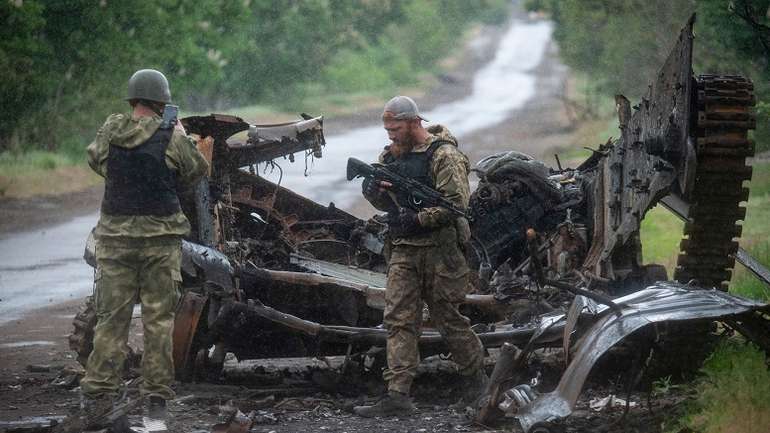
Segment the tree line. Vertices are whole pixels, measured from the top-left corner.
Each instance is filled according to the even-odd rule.
[[[188,110],[203,111],[275,101],[297,103],[309,91],[352,92],[385,89],[414,82],[419,73],[432,70],[438,60],[454,47],[468,24],[474,20],[492,21],[505,19],[508,5],[506,0],[135,0],[128,2],[109,0],[7,0],[0,3],[0,77],[0,151],[82,149],[84,139],[89,138],[107,113],[126,110],[123,98],[128,77],[138,68],[158,68],[170,78],[174,100]]]
[[[770,58],[770,0],[557,0],[527,0],[524,5],[531,10],[547,11],[555,23],[554,37],[559,44],[561,56],[567,65],[587,76],[594,93],[608,97],[621,92],[633,100],[642,96],[677,39],[678,34],[692,13],[696,13],[694,61],[694,73],[738,74],[750,77],[754,83],[757,100],[757,129],[754,134],[758,151],[770,149],[770,73],[768,66]]]

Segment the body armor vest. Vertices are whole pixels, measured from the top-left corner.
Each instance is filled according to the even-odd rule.
[[[383,162],[388,168],[400,175],[416,181],[431,188],[435,188],[431,173],[431,161],[434,153],[440,146],[451,143],[444,140],[435,140],[428,148],[425,152],[409,152],[396,159],[392,154],[388,153],[383,157]],[[437,229],[421,228],[417,230],[405,231],[401,225],[390,223],[389,226],[390,235],[394,238],[410,238],[412,239],[429,237]],[[410,208],[410,196],[396,193],[396,197],[399,206]],[[394,221],[399,219],[395,216],[389,216],[389,220]]]
[[[384,154],[383,161],[387,168],[403,176],[419,182],[431,188],[435,188],[430,168],[432,157],[436,150],[441,146],[447,144],[452,144],[448,141],[442,140],[435,140],[428,148],[425,152],[410,152],[403,155],[399,158],[395,158],[391,153]],[[405,203],[399,203],[400,205],[405,206]],[[400,202],[402,197],[398,197]]]
[[[108,215],[155,216],[168,216],[181,211],[179,200],[177,196],[177,184],[176,173],[166,165],[165,156],[173,132],[173,128],[160,128],[144,143],[131,149],[110,145],[107,163],[107,177],[105,183],[105,190],[102,206],[102,212]]]

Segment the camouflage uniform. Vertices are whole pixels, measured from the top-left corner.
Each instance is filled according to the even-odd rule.
[[[174,377],[172,353],[172,337],[175,308],[180,296],[181,238],[190,231],[190,224],[181,211],[166,216],[146,215],[110,215],[103,210],[95,230],[97,267],[95,281],[95,304],[98,318],[94,339],[94,349],[88,360],[85,377],[81,382],[83,394],[90,398],[113,395],[118,391],[133,307],[135,303],[141,301],[144,332],[144,354],[142,362],[142,393],[167,399],[174,398],[174,393],[170,386]],[[111,145],[129,149],[142,145],[155,133],[161,122],[160,117],[140,117],[135,119],[130,115],[114,114],[107,119],[88,148],[89,164],[94,171],[108,179],[107,162]],[[174,130],[165,153],[165,165],[175,172],[179,186],[191,186],[207,172],[208,164],[195,146],[194,142],[179,131]]]
[[[458,311],[458,305],[465,297],[469,270],[462,248],[469,242],[470,233],[466,219],[458,218],[442,207],[422,209],[418,214],[420,225],[431,230],[421,235],[392,239],[388,267],[384,324],[388,330],[387,347],[388,368],[383,374],[390,390],[408,394],[419,362],[418,342],[422,320],[423,301],[427,304],[433,325],[437,328],[448,345],[461,374],[469,376],[476,374],[483,365],[483,345],[471,329],[469,320]],[[467,158],[457,149],[457,141],[446,128],[436,124],[427,130],[431,134],[425,143],[414,148],[411,152],[425,152],[435,140],[451,142],[436,148],[430,163],[430,175],[436,189],[460,208],[468,207],[470,192],[468,180],[469,164]],[[382,194],[368,198],[380,210],[391,210],[387,197]],[[380,156],[381,163],[386,153]]]

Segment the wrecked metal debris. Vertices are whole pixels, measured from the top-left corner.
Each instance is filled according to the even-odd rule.
[[[716,290],[702,290],[690,288],[673,282],[661,282],[641,291],[616,299],[616,303],[622,307],[621,315],[607,314],[607,307],[598,306],[593,314],[595,320],[576,344],[575,353],[560,382],[554,391],[542,395],[529,405],[518,411],[515,416],[525,431],[540,423],[553,421],[570,415],[589,372],[598,359],[612,347],[638,329],[655,323],[704,320],[717,320],[740,315],[750,315],[760,311],[770,311],[770,305],[750,300]]]

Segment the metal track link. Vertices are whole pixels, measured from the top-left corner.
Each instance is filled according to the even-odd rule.
[[[686,283],[693,279],[703,286],[727,290],[738,245],[736,238],[740,236],[742,227],[737,222],[744,219],[746,208],[740,202],[748,199],[748,189],[743,186],[743,181],[751,179],[752,169],[746,163],[746,157],[754,156],[754,142],[748,138],[748,131],[755,128],[756,121],[753,109],[755,99],[751,80],[738,76],[703,75],[697,78],[696,103],[698,109],[696,133],[697,153],[697,164],[694,188],[690,195],[691,208],[685,230],[686,237],[680,244],[681,252],[674,275],[675,280]]]

